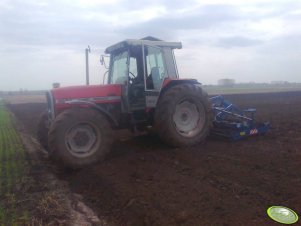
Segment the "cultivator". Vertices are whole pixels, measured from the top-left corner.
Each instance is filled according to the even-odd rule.
[[[259,123],[255,123],[255,117],[256,109],[253,108],[249,109],[242,110],[227,100],[225,100],[223,96],[216,96],[210,98],[212,104],[212,108],[214,115],[213,128],[211,131],[211,135],[228,139],[235,141],[250,136],[258,135],[266,133],[269,130],[270,126],[269,122]]]

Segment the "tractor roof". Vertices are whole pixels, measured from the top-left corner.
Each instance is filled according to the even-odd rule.
[[[130,46],[148,45],[155,46],[164,47],[168,47],[174,49],[181,49],[182,47],[182,46],[181,42],[169,42],[163,41],[159,39],[155,38],[151,36],[147,36],[147,37],[140,39],[128,39],[113,45],[107,48],[106,47],[105,53],[108,54],[122,48]]]

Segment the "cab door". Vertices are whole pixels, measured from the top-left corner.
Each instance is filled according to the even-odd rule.
[[[138,45],[140,46],[131,46],[130,48],[128,62],[128,66],[129,70],[128,73],[128,97],[130,109],[132,111],[143,110],[144,112],[145,106],[145,90],[144,71],[143,54],[142,45]]]
[[[144,63],[145,89],[145,99],[146,107],[151,108],[155,107],[161,90],[162,86],[164,80],[167,76],[166,64],[164,59],[164,53],[162,49],[158,47],[154,46],[144,45],[143,48]]]

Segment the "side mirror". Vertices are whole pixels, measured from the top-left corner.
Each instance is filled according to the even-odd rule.
[[[100,57],[100,61],[101,65],[102,65],[107,69],[109,69],[106,64],[105,57],[108,57],[108,55],[101,55]]]

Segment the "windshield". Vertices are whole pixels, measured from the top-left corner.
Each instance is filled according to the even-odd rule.
[[[127,80],[128,70],[128,63],[127,65],[128,57],[128,51],[126,50],[111,56],[111,68],[109,82],[111,84],[125,84]]]

